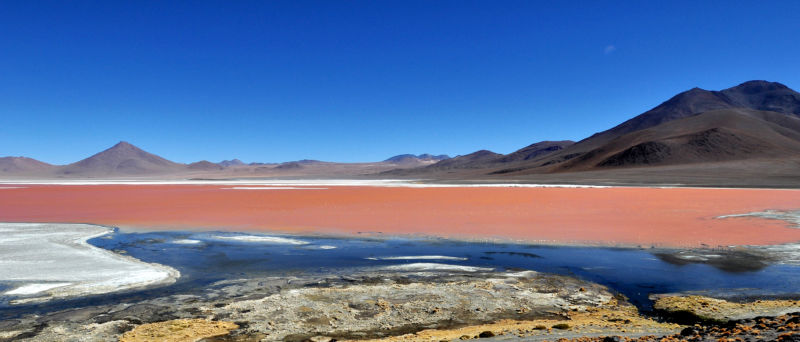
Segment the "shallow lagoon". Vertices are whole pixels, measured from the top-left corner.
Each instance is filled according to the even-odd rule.
[[[688,262],[677,263],[664,255],[674,252],[666,250],[587,247],[549,246],[456,241],[443,239],[427,239],[327,238],[300,236],[258,235],[215,232],[126,232],[117,230],[111,234],[89,240],[91,244],[131,256],[146,262],[152,262],[174,267],[182,273],[175,285],[141,291],[59,301],[33,306],[8,307],[6,298],[0,298],[0,318],[36,311],[46,311],[179,293],[196,293],[204,286],[219,280],[298,274],[346,274],[351,270],[414,263],[435,263],[492,268],[498,271],[524,269],[574,276],[605,285],[629,298],[631,302],[646,311],[650,308],[649,294],[695,291],[732,297],[741,296],[770,297],[790,296],[800,292],[800,266],[773,264],[741,269]],[[405,256],[442,256],[451,258],[410,259],[398,258]]]

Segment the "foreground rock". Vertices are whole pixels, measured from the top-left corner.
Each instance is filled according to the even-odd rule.
[[[146,324],[141,325],[126,333],[120,338],[120,342],[146,342],[150,341],[173,342],[191,342],[210,337],[214,337],[228,334],[232,330],[239,326],[231,322],[226,322],[212,321],[200,319],[182,319],[163,322]]]
[[[610,302],[600,307],[589,308],[584,311],[576,311],[568,312],[564,319],[508,320],[502,320],[494,323],[474,325],[451,329],[428,329],[414,333],[373,340],[370,342],[429,341],[445,341],[475,339],[493,337],[498,340],[550,341],[578,337],[584,338],[593,337],[622,336],[635,337],[659,335],[672,333],[680,331],[682,327],[676,324],[661,323],[641,316],[635,308],[627,305],[620,305]]]
[[[236,332],[242,335],[260,336],[263,340],[300,341],[311,338],[360,339],[413,333],[423,329],[440,329],[497,322],[503,320],[546,320],[550,326],[569,322],[572,315],[579,316],[588,312],[604,309],[619,313],[624,309],[630,310],[621,321],[635,314],[635,308],[618,303],[612,294],[604,287],[579,281],[572,278],[527,272],[512,274],[494,274],[487,278],[458,276],[440,277],[435,280],[402,276],[371,279],[374,284],[354,285],[334,283],[321,287],[288,290],[262,299],[239,301],[214,309],[214,316],[224,320],[249,322],[248,326]]]
[[[634,307],[620,301],[604,287],[567,277],[529,272],[506,273],[474,271],[416,272],[377,270],[346,275],[311,277],[280,277],[223,281],[207,286],[200,295],[172,295],[128,303],[78,308],[42,315],[29,315],[0,323],[0,340],[7,339],[29,341],[79,340],[92,341],[137,341],[131,337],[160,334],[157,340],[186,337],[188,331],[206,331],[210,324],[220,324],[218,328],[233,330],[216,341],[289,341],[382,338],[416,333],[428,329],[442,330],[481,327],[482,331],[458,333],[469,336],[514,334],[527,335],[547,332],[619,332],[625,329],[637,329],[643,334],[668,334],[680,329],[675,325],[664,325],[640,318]],[[483,328],[488,323],[504,328]],[[238,325],[235,329],[226,321]]]
[[[630,341],[649,342],[662,341],[721,342],[738,341],[774,341],[781,342],[800,341],[800,312],[776,317],[763,317],[738,321],[731,321],[727,324],[721,325],[697,325],[685,328],[680,333],[664,336],[643,336],[634,338],[623,336],[589,337],[562,340],[558,341],[593,342]]]
[[[602,286],[567,277],[531,272],[494,272],[471,269],[440,271],[393,271],[384,267],[368,271],[349,272],[345,275],[289,276],[221,281],[204,287],[202,293],[165,295],[160,297],[123,303],[83,307],[40,315],[28,315],[0,322],[0,341],[196,341],[330,341],[334,340],[427,341],[486,339],[501,341],[678,341],[715,341],[722,339],[798,341],[800,314],[792,314],[775,318],[749,317],[783,313],[787,310],[799,310],[797,301],[760,301],[749,303],[734,303],[703,297],[661,297],[656,304],[658,310],[672,313],[688,311],[705,318],[702,324],[686,326],[660,322],[641,316],[635,308]]]
[[[800,301],[794,300],[759,300],[751,302],[739,303],[701,296],[666,296],[655,298],[654,309],[675,320],[686,322],[712,322],[722,323],[765,316],[773,317],[795,312],[800,312]]]

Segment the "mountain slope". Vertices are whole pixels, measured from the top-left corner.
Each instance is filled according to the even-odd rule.
[[[740,146],[739,149],[769,149],[774,141],[773,132],[763,131],[764,120],[778,126],[793,125],[800,111],[800,94],[779,83],[760,81],[751,81],[720,91],[708,91],[697,88],[681,93],[652,109],[603,132],[594,135],[560,151],[524,162],[513,169],[507,168],[488,172],[495,173],[522,174],[589,170],[598,166],[610,167],[615,166],[620,167],[689,162],[694,162],[699,152],[681,144],[697,144],[704,139],[716,139],[717,143],[746,144],[751,143],[756,145],[746,148]],[[721,144],[714,153],[705,153],[710,160],[732,159]],[[628,150],[625,155],[618,156],[619,160],[605,162],[598,160],[599,156],[611,157],[609,153],[616,153]],[[670,146],[670,159],[661,160],[654,155],[665,154],[666,146]],[[690,138],[690,134],[703,134],[703,127],[707,130],[718,129],[707,133],[707,137]],[[693,120],[687,119],[712,112],[716,114]],[[641,137],[662,132],[648,140]],[[637,159],[643,155],[650,155],[654,158]],[[765,108],[773,109],[768,114],[763,113]],[[711,124],[702,120],[711,120],[717,124]],[[781,147],[775,150],[789,153]],[[749,157],[757,157],[756,153],[751,153]],[[751,119],[744,119],[741,115],[749,116]],[[778,131],[785,133],[781,128],[774,128]],[[736,129],[727,129],[732,124]],[[755,126],[742,125],[747,122]],[[645,131],[636,135],[626,135]],[[684,147],[676,149],[676,144]],[[753,114],[760,110],[762,114]],[[758,134],[767,134],[760,138]],[[751,118],[759,118],[755,122]],[[768,141],[763,143],[755,140]]]
[[[382,173],[386,175],[406,175],[430,176],[442,172],[453,173],[463,169],[468,171],[482,169],[496,168],[500,167],[505,168],[511,167],[517,163],[549,154],[563,149],[573,144],[575,142],[566,140],[564,141],[544,141],[532,144],[507,155],[500,154],[486,150],[482,150],[466,155],[443,160],[431,165],[415,168],[389,171]]]
[[[633,132],[618,137],[601,147],[564,163],[553,171],[569,171],[588,170],[600,167],[628,167],[701,163],[748,159],[753,158],[766,159],[796,156],[800,156],[800,118],[779,113],[746,109],[725,109],[706,112],[690,117],[676,120],[646,129]]]
[[[178,172],[185,169],[185,165],[173,162],[142,150],[126,142],[120,142],[112,147],[83,160],[59,168],[58,174],[65,175],[94,176],[133,176],[171,173]]]
[[[0,157],[0,174],[14,175],[37,174],[52,172],[56,167],[53,165],[30,158],[24,157]]]
[[[515,162],[534,159],[566,148],[574,144],[573,141],[566,140],[564,141],[544,141],[532,144],[514,152],[499,158],[494,161],[498,163],[506,163]]]
[[[617,136],[697,114],[720,109],[743,108],[773,111],[786,114],[800,114],[800,94],[779,83],[764,81],[749,81],[721,91],[710,91],[696,88],[680,93],[656,107],[606,131],[597,134],[581,142],[582,144],[595,143],[591,140],[606,141]]]
[[[487,150],[480,150],[469,154],[440,161],[434,164],[423,167],[426,170],[439,170],[462,169],[480,168],[488,165],[494,160],[503,155]]]
[[[730,103],[737,107],[748,108],[758,110],[775,112],[800,116],[800,93],[797,92],[780,83],[763,81],[749,81],[732,88],[727,89],[720,92],[727,98]]]
[[[224,169],[224,166],[204,160],[196,162],[186,165],[187,169],[194,171],[209,171],[220,170]]]

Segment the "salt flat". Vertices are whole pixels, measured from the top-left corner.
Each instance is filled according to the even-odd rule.
[[[111,229],[105,227],[85,224],[33,223],[0,223],[0,281],[12,287],[2,295],[19,297],[10,302],[16,304],[44,301],[49,299],[107,293],[157,285],[164,285],[172,283],[181,275],[173,268],[157,264],[146,263],[131,257],[123,256],[88,244],[87,240],[110,233]]]

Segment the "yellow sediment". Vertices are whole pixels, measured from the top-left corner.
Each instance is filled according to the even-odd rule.
[[[151,341],[174,342],[192,342],[200,340],[204,338],[219,336],[228,334],[232,330],[237,329],[239,326],[231,322],[219,321],[211,321],[203,319],[180,319],[169,321],[145,324],[138,326],[132,330],[127,332],[120,338],[119,342],[138,342]]]
[[[433,341],[467,339],[478,338],[480,334],[488,331],[495,335],[509,335],[523,337],[548,335],[562,330],[554,327],[558,325],[573,333],[590,335],[597,334],[604,334],[611,335],[625,333],[671,333],[680,329],[681,325],[666,323],[661,323],[640,316],[635,307],[623,307],[619,308],[595,308],[582,312],[570,312],[566,320],[502,320],[494,323],[475,325],[452,329],[433,329],[423,330],[416,333],[365,341],[384,342],[409,341]]]

